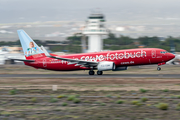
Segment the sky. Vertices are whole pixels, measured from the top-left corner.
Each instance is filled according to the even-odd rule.
[[[180,13],[179,15],[180,7],[180,0],[0,0],[0,23],[19,23],[24,22],[47,21],[72,21],[70,20],[84,21],[90,13],[96,9],[98,9],[108,17],[108,20],[116,21],[123,20],[127,20],[150,19],[159,17],[162,18],[180,18]]]

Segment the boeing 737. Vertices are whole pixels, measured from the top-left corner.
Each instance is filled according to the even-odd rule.
[[[43,69],[59,71],[63,71],[84,70],[89,70],[89,75],[94,75],[94,70],[97,70],[97,75],[102,75],[104,70],[105,71],[112,70],[112,71],[116,71],[127,70],[128,66],[155,64],[157,64],[158,65],[157,70],[161,70],[160,65],[164,65],[168,61],[174,58],[175,56],[165,50],[157,48],[146,48],[130,49],[111,51],[100,52],[88,53],[74,54],[58,56],[58,55],[48,53],[44,47],[43,46],[39,47],[28,35],[24,30],[17,30],[19,37],[23,50],[26,59],[12,59],[14,60],[23,61],[26,65],[31,66],[38,69],[38,68]]]

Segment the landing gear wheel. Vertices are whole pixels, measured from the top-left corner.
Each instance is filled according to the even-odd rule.
[[[89,75],[94,75],[94,71],[89,71]]]
[[[161,69],[161,67],[157,67],[157,70],[160,71]]]
[[[97,71],[97,75],[102,75],[104,73],[101,71]]]

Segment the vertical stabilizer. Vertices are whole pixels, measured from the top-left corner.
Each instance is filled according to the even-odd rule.
[[[29,36],[24,30],[17,30],[20,41],[23,49],[24,54],[26,57],[31,56],[37,54],[45,53],[40,49],[40,48]]]

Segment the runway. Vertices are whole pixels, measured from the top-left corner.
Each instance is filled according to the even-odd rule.
[[[180,74],[110,74],[96,75],[80,74],[0,74],[0,78],[180,78]]]

